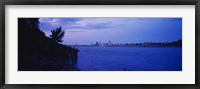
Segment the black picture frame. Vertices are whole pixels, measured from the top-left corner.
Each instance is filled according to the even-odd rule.
[[[133,89],[131,88],[141,89],[145,88],[152,89],[161,89],[159,88],[166,89],[193,89],[200,88],[200,79],[199,75],[200,75],[199,71],[200,67],[199,51],[200,49],[199,45],[200,41],[199,42],[200,32],[200,0],[1,0],[0,3],[1,3],[0,8],[0,87],[3,89],[27,89],[31,88],[44,89],[73,89],[80,88],[87,89],[85,88],[109,89],[114,88],[121,89],[125,88],[126,89]],[[52,84],[54,85],[48,84],[5,84],[5,47],[6,49],[5,40],[5,16],[5,6],[7,5],[195,5],[195,84]]]

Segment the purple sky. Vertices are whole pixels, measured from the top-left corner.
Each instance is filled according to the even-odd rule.
[[[50,30],[62,26],[62,28],[65,32],[64,40],[63,44],[72,45],[77,44],[82,45],[94,43],[98,41],[104,43],[110,41],[113,43],[127,43],[148,42],[163,42],[174,41],[180,39],[182,39],[182,18],[41,18],[39,19],[40,23],[40,28],[48,37],[51,33]]]

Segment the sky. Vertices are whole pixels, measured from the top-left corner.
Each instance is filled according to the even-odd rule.
[[[51,34],[51,30],[57,28],[61,26],[64,31],[65,31],[65,35],[63,39],[63,44],[70,45],[76,45],[74,44],[82,45],[86,45],[93,44],[97,42],[105,43],[109,41],[113,43],[130,43],[151,42],[168,42],[175,41],[179,39],[182,39],[182,18],[128,18],[124,17],[122,18],[116,17],[118,18],[41,18],[39,19],[40,25],[39,23],[40,30],[44,32],[46,36],[50,37],[48,36]]]

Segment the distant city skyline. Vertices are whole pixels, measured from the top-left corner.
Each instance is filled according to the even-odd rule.
[[[63,44],[70,45],[76,45],[74,44],[83,45],[89,45],[96,42],[100,42],[105,43],[109,41],[116,44],[117,43],[130,43],[151,42],[168,42],[175,41],[179,39],[182,39],[182,18],[41,18],[39,19],[40,23],[39,26],[42,32],[43,31],[47,37],[51,34],[51,30],[61,26],[65,33]]]

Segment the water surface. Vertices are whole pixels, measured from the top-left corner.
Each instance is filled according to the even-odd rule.
[[[82,71],[120,71],[124,70],[135,71],[181,71],[182,69],[182,48],[158,47],[75,47],[78,48],[80,50],[78,54],[78,61],[76,66]]]

